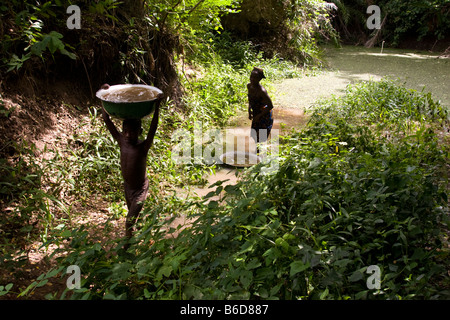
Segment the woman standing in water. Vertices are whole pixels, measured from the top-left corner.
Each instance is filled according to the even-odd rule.
[[[255,67],[252,71],[250,77],[250,82],[247,86],[248,91],[249,109],[248,107],[249,119],[252,120],[251,131],[251,135],[257,144],[261,142],[265,142],[270,134],[273,124],[273,117],[272,113],[273,105],[271,100],[265,88],[258,82],[265,77],[262,69]],[[259,150],[257,146],[257,154]]]

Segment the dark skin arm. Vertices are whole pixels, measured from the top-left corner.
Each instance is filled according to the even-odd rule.
[[[250,105],[250,104],[249,102],[248,112],[249,116],[249,120],[252,120],[253,118],[253,113],[252,109]],[[247,88],[250,95],[251,87],[251,83],[249,83],[248,85],[247,83]]]
[[[145,141],[143,142],[146,150],[149,150],[152,145],[155,134],[157,129],[159,118],[159,109],[160,103],[162,99],[162,95],[163,94],[159,95],[156,101],[155,109],[153,117],[150,128]]]
[[[120,146],[121,140],[121,135],[114,124],[111,120],[110,117],[103,107],[102,108],[102,116],[108,129],[113,137],[119,144]]]
[[[255,120],[259,120],[262,117],[266,115],[273,109],[273,105],[271,100],[267,92],[264,87],[261,86],[261,93],[263,98],[262,101],[263,104],[266,105],[261,113],[256,116],[255,115]]]
[[[110,118],[109,115],[102,106],[102,116],[108,129],[113,137],[119,144],[120,146],[121,138],[122,135],[121,135]],[[110,86],[107,84],[103,84],[101,87],[101,89],[107,90]]]

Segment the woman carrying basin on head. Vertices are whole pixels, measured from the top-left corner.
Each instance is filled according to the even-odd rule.
[[[251,131],[251,135],[257,144],[266,141],[269,135],[273,125],[273,117],[272,113],[273,105],[271,100],[265,88],[258,82],[265,77],[262,69],[255,67],[252,71],[250,77],[250,83],[247,84],[249,105],[248,111],[249,113],[249,119],[252,120]],[[257,146],[257,154],[259,150]]]

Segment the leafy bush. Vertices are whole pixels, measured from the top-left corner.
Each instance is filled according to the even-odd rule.
[[[443,39],[450,30],[450,5],[448,1],[442,0],[422,1],[407,2],[401,1],[387,1],[384,8],[390,16],[391,21],[388,28],[393,31],[393,38],[394,44],[398,44],[402,39],[409,34],[414,34],[417,41],[421,41],[425,36],[431,36],[438,40]]]
[[[7,6],[0,6],[0,15],[2,18],[2,28],[8,28],[8,33],[0,35],[2,39],[2,43],[0,47],[0,56],[4,64],[8,66],[7,72],[14,70],[19,70],[25,62],[34,56],[40,58],[44,61],[49,58],[54,57],[55,51],[72,59],[76,59],[76,55],[72,52],[75,48],[61,40],[64,35],[54,30],[50,30],[46,34],[45,22],[53,19],[57,21],[65,22],[65,19],[56,19],[57,16],[65,17],[64,9],[69,5],[68,2],[55,4],[49,1],[41,5],[32,1],[20,2],[22,1],[13,1]]]
[[[262,52],[267,59],[276,55],[301,65],[320,65],[322,61],[317,42],[323,40],[333,40],[337,45],[339,36],[331,25],[328,8],[323,1],[311,0],[306,1],[302,0],[283,1],[261,0],[257,2],[249,0],[243,0],[238,13],[225,16],[223,20],[224,29],[231,32],[241,40],[250,40],[255,48]]]
[[[449,253],[440,251],[443,222],[448,223],[448,207],[446,193],[447,180],[445,167],[447,152],[437,141],[438,135],[430,126],[434,120],[439,130],[439,121],[448,121],[446,112],[428,96],[398,87],[392,82],[385,81],[378,83],[366,83],[349,89],[346,98],[335,100],[315,110],[307,129],[287,139],[283,165],[272,177],[261,176],[259,166],[251,170],[246,180],[234,187],[226,187],[229,197],[226,205],[210,202],[205,215],[199,217],[192,233],[198,236],[191,240],[191,264],[199,263],[200,280],[208,284],[202,292],[204,298],[321,298],[343,299],[380,298],[442,298],[437,281],[441,281],[446,272],[445,265]],[[382,290],[372,292],[365,286],[364,273],[369,265],[378,265],[382,271]],[[404,131],[412,119],[419,122],[414,130]],[[402,132],[404,136],[382,137],[388,127],[393,135]],[[378,117],[385,113],[391,114],[389,121]],[[201,281],[190,283],[196,287],[201,286]],[[383,121],[383,126],[372,126]]]

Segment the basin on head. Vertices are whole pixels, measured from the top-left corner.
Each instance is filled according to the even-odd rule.
[[[155,108],[156,101],[162,97],[162,91],[155,87],[146,85],[134,84],[122,84],[110,86],[108,89],[101,89],[95,94],[102,102],[104,108],[108,114],[123,120],[128,119],[141,119],[153,112]]]

